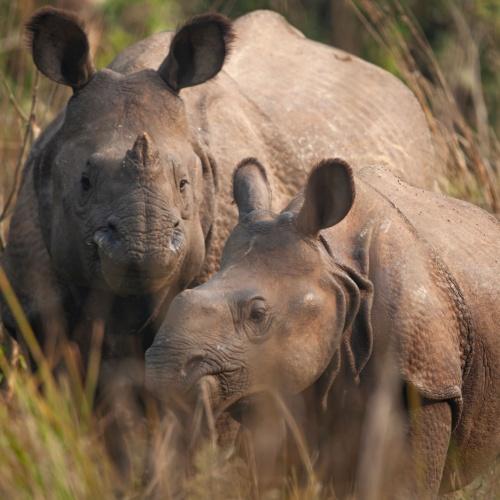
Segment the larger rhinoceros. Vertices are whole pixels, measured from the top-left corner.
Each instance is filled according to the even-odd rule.
[[[85,344],[96,320],[105,325],[104,356],[113,358],[139,354],[151,343],[157,320],[176,293],[210,275],[217,267],[222,245],[237,218],[230,191],[232,166],[244,157],[254,154],[267,163],[276,203],[297,189],[312,163],[321,156],[342,155],[356,168],[373,162],[382,163],[414,185],[428,186],[434,177],[433,149],[425,118],[414,96],[401,82],[383,70],[336,49],[308,40],[276,13],[256,11],[233,22],[217,14],[200,15],[189,21],[175,33],[156,34],[126,49],[106,68],[96,72],[89,53],[89,41],[78,17],[63,11],[46,7],[35,14],[28,25],[35,65],[49,78],[74,90],[62,114],[47,128],[32,149],[24,171],[23,182],[12,221],[3,263],[30,321],[43,343],[53,343],[58,324]],[[17,328],[8,310],[3,311],[3,321],[11,332]],[[234,38],[232,56],[223,65]]]

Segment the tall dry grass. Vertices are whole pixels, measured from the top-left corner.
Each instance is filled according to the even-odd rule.
[[[397,0],[349,0],[363,24],[377,42],[393,60],[400,76],[416,95],[426,115],[432,134],[439,163],[445,166],[445,176],[440,178],[440,188],[451,195],[470,201],[498,214],[500,210],[500,142],[489,122],[480,74],[479,49],[469,30],[464,15],[453,2],[449,2],[449,11],[455,22],[458,35],[457,40],[462,40],[463,49],[471,54],[474,69],[472,87],[473,100],[471,104],[474,123],[468,121],[453,92],[449,81],[443,71],[432,48],[411,12]],[[500,47],[495,57],[500,61]]]
[[[244,462],[233,448],[220,450],[211,438],[194,451],[188,479],[180,473],[185,459],[178,442],[178,424],[172,416],[160,421],[153,408],[146,414],[149,425],[129,437],[129,448],[134,456],[126,477],[118,472],[105,447],[103,435],[105,423],[93,412],[97,357],[82,381],[70,348],[65,351],[65,375],[55,380],[51,368],[43,355],[4,275],[0,269],[0,288],[15,314],[22,334],[39,368],[33,374],[15,348],[10,349],[5,338],[0,354],[0,367],[3,386],[0,405],[0,498],[147,498],[259,498],[259,490],[250,450]],[[472,201],[494,212],[499,212],[499,174],[500,144],[484,116],[484,102],[479,84],[475,105],[479,125],[469,123],[460,109],[436,58],[412,15],[397,2],[353,0],[353,7],[375,39],[393,58],[402,77],[415,93],[426,113],[441,160],[446,166],[447,175],[440,180],[442,188],[449,193]],[[0,181],[1,193],[0,216],[0,245],[5,246],[6,230],[20,180],[22,167],[33,141],[63,106],[68,96],[65,89],[39,77],[24,46],[22,25],[35,7],[35,0],[20,0],[1,5],[6,15],[0,17],[0,114],[2,121],[0,136]],[[307,482],[301,482],[296,477],[280,476],[264,498],[314,499],[335,497],[332,490],[316,481],[307,450],[302,443],[302,460],[309,472]],[[485,499],[500,497],[500,467],[496,466],[476,481],[466,490],[454,495],[455,499]],[[368,452],[359,467],[357,492],[365,497],[384,498],[377,485],[377,473],[369,464],[381,457]],[[381,433],[387,433],[387,413],[382,394],[375,414],[380,416],[366,425],[365,449],[373,451]],[[297,442],[304,441],[284,405],[283,415]],[[465,31],[460,11],[452,13]],[[401,36],[401,25],[411,36]],[[202,407],[198,411],[208,414],[209,410]]]

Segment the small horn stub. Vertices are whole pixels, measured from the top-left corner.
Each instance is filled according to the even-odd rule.
[[[132,148],[127,151],[123,165],[124,169],[135,175],[154,177],[160,171],[159,164],[159,153],[153,150],[151,139],[147,133],[143,132],[136,139]]]

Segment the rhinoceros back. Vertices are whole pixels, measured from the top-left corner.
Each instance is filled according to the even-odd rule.
[[[438,174],[430,132],[423,113],[415,97],[403,83],[386,71],[338,49],[307,39],[280,15],[270,11],[255,11],[237,19],[234,24],[236,39],[230,56],[217,80],[223,87],[236,84],[243,95],[262,112],[265,118],[275,123],[287,143],[292,145],[295,161],[308,169],[316,162],[326,157],[342,157],[356,169],[373,164],[384,165],[413,185],[431,188]],[[109,67],[121,73],[129,73],[145,68],[158,68],[168,51],[172,33],[160,33],[141,41],[122,52]],[[207,90],[201,86],[184,93],[184,99],[194,99]]]
[[[415,97],[403,83],[386,71],[338,49],[307,39],[281,16],[269,11],[256,11],[240,18],[235,22],[237,37],[235,50],[224,70],[238,82],[243,92],[284,129],[295,144],[298,157],[307,165],[327,157],[340,157],[349,162],[355,169],[374,164],[384,165],[413,185],[429,187],[437,176],[433,147],[426,119]]]
[[[495,313],[499,313],[498,302],[500,295],[500,283],[491,276],[500,276],[500,223],[494,216],[474,205],[460,200],[410,186],[384,169],[370,169],[363,170],[361,177],[387,199],[413,227],[415,231],[415,237],[424,242],[443,262],[462,287],[471,301],[486,300],[493,305],[496,301],[497,307]]]

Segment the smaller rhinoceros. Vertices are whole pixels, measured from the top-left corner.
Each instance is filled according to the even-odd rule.
[[[284,395],[302,395],[308,398],[303,410],[310,427],[322,430],[316,443],[308,443],[319,452],[322,474],[335,478],[334,464],[339,465],[344,475],[360,469],[360,463],[351,463],[347,443],[359,450],[372,408],[372,397],[386,365],[394,366],[398,382],[389,386],[388,402],[398,409],[406,430],[404,442],[408,462],[403,461],[406,495],[422,498],[464,486],[498,455],[500,448],[500,333],[500,225],[494,217],[470,204],[411,187],[382,168],[365,168],[354,178],[349,166],[341,160],[324,160],[311,173],[304,191],[278,216],[269,211],[271,195],[265,170],[256,160],[247,160],[238,167],[234,176],[234,197],[239,210],[239,222],[226,244],[219,272],[203,286],[183,292],[173,301],[163,325],[146,355],[148,385],[161,397],[176,391],[191,396],[201,381],[207,381],[215,412],[228,411],[235,417],[250,407],[258,389],[266,386]],[[329,458],[330,470],[320,459]],[[394,470],[384,463],[381,470]]]

